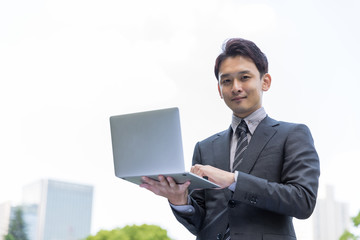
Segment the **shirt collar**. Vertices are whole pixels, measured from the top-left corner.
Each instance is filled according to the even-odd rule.
[[[244,118],[244,120],[246,123],[248,127],[250,133],[252,136],[256,128],[259,124],[267,115],[264,108],[262,107],[253,112],[248,116]],[[231,127],[232,127],[233,132],[235,132],[242,119],[238,117],[233,114],[232,119]]]

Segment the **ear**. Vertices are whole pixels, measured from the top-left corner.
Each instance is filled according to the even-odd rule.
[[[223,98],[223,96],[221,90],[220,84],[218,82],[218,91],[221,98],[222,100]]]
[[[262,86],[262,90],[264,91],[268,91],[270,89],[271,83],[271,79],[272,81],[270,74],[266,73],[263,77]]]

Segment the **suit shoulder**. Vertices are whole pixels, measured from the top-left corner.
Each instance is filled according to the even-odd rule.
[[[280,128],[288,129],[289,130],[298,128],[303,129],[309,129],[308,126],[302,123],[297,123],[284,121],[280,121],[273,119],[269,117],[268,116],[265,120],[269,123],[274,126],[276,126]]]
[[[297,130],[297,129],[301,130],[310,131],[308,126],[307,125],[302,123],[298,123],[288,122],[281,121],[280,120],[279,125],[289,130]]]
[[[212,142],[216,139],[222,136],[229,134],[231,130],[230,131],[230,127],[229,129],[222,131],[212,135],[212,136],[209,137],[198,142],[201,144],[203,144],[207,143]]]

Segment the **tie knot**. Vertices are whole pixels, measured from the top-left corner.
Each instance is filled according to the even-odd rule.
[[[246,123],[243,119],[239,125],[238,124],[237,130],[236,130],[238,134],[241,134],[243,132],[247,133],[248,132],[248,128]]]

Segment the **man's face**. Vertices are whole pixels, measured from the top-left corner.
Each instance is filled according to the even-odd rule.
[[[218,89],[221,97],[236,116],[243,118],[251,114],[262,106],[262,93],[270,88],[271,82],[271,78],[269,74],[265,74],[261,79],[260,74],[256,66],[251,59],[240,56],[235,57],[227,57],[221,64],[219,70],[219,78]]]

